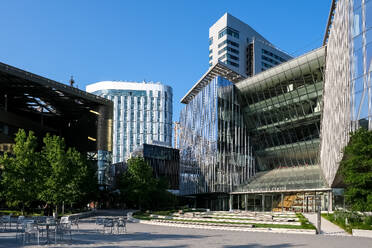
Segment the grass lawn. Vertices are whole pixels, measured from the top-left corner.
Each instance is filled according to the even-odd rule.
[[[281,224],[272,224],[250,223],[228,222],[227,222],[208,220],[186,220],[181,219],[175,220],[170,220],[173,221],[183,222],[196,223],[204,223],[225,224],[233,224],[250,225],[254,225],[255,227],[268,228],[278,228],[299,229],[315,229],[315,227],[310,223],[307,220],[302,214],[296,214],[296,215],[299,219],[302,225],[298,226]],[[145,220],[155,220],[159,218],[156,218],[150,217],[150,213],[139,212],[133,213],[133,217],[138,219]],[[156,215],[156,212],[151,213]],[[165,219],[160,219],[163,220]]]
[[[322,218],[323,217],[333,223],[345,230],[347,232],[351,234],[352,233],[352,229],[359,229],[368,230],[372,230],[372,225],[364,222],[360,220],[361,221],[352,221],[351,217],[348,225],[346,225],[345,216],[347,216],[343,213],[339,214],[332,213],[334,214],[322,214]],[[371,218],[372,220],[372,217],[368,217]]]

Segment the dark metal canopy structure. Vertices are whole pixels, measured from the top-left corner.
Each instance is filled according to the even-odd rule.
[[[211,80],[217,76],[221,76],[227,79],[232,83],[236,83],[244,79],[245,79],[245,77],[234,71],[224,64],[223,64],[219,62],[218,63],[209,69],[199,80],[187,93],[181,100],[181,103],[187,104],[188,103],[193,99],[195,95],[211,82]]]
[[[111,119],[112,113],[112,101],[102,98],[78,89],[40,76],[14,67],[0,62],[0,143],[8,143],[12,141],[17,130],[21,128],[34,131],[41,136],[48,132],[60,135],[64,137],[68,146],[72,146],[83,152],[92,151],[96,151],[99,146],[103,146],[107,149],[111,140],[108,136],[109,128],[107,123],[103,123]],[[98,127],[100,122],[105,127],[102,135],[98,131]],[[105,137],[98,142],[99,136]]]

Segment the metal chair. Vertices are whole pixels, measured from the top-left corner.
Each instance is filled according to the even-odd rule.
[[[95,221],[96,227],[96,232],[100,231],[98,230],[104,227],[104,225],[105,219],[103,218],[98,217],[97,219],[96,217],[96,223]]]
[[[126,224],[126,219],[122,217],[118,219],[117,226],[117,234],[120,234],[120,229],[123,233],[127,233]]]
[[[72,226],[76,226],[79,233],[79,218],[77,217],[71,219],[71,224]]]
[[[19,228],[23,228],[23,223],[25,219],[25,217],[23,216],[19,216],[17,220],[16,227],[16,232],[18,233]]]
[[[59,228],[57,228],[57,231],[60,235],[61,239],[63,239],[65,233],[69,233],[70,235],[70,241],[72,241],[71,228],[71,220],[70,222],[69,217],[62,217],[59,224]]]
[[[56,244],[57,242],[57,237],[58,225],[57,221],[53,218],[46,218],[47,232],[47,242],[49,242],[49,233],[52,232],[54,233],[54,238]]]
[[[33,235],[34,235],[36,239],[36,234],[37,236],[37,241],[39,246],[40,244],[40,233],[37,224],[32,221],[32,222],[30,221],[26,222],[25,223],[25,227],[23,235],[23,246],[25,243],[28,236],[28,241],[30,241],[30,237]]]
[[[104,225],[103,230],[105,235],[106,231],[106,229],[110,228],[108,229],[110,229],[110,233],[111,235],[114,227],[114,223],[113,219],[107,218],[104,221]]]
[[[12,213],[6,216],[2,216],[2,223],[4,232],[6,230],[6,226],[8,225],[10,230],[11,228],[11,219]]]

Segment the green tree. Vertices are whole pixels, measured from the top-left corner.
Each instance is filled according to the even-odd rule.
[[[35,202],[42,186],[41,168],[41,159],[40,154],[37,150],[38,146],[36,137],[32,131],[26,134],[25,130],[21,129],[17,132],[15,139],[15,143],[12,155],[6,153],[0,157],[0,162],[3,166],[2,179],[1,183],[3,188],[2,195],[5,199],[8,206],[21,208],[22,212],[31,206],[32,202]]]
[[[351,206],[353,210],[360,211],[372,211],[372,132],[362,128],[352,134],[348,145],[345,147],[343,160],[341,162],[341,171],[345,184],[347,185],[345,193],[347,203]]]
[[[135,157],[128,160],[128,169],[123,175],[119,183],[119,186],[124,197],[129,204],[136,204],[139,209],[146,208],[149,204],[150,195],[156,183],[152,175],[152,169],[144,159],[140,157]]]
[[[135,157],[128,160],[128,169],[118,180],[117,184],[120,191],[120,198],[129,206],[137,207],[140,209],[149,209],[153,210],[174,208],[177,204],[177,197],[166,190],[169,188],[168,182],[166,178],[154,178],[153,175],[151,166],[141,157]]]
[[[58,207],[62,204],[71,204],[78,200],[83,194],[79,187],[86,176],[88,170],[86,161],[79,152],[72,148],[66,149],[64,139],[58,136],[52,136],[48,134],[43,138],[44,146],[41,153],[43,158],[44,164],[43,176],[44,180],[43,189],[39,195],[40,199],[44,201],[48,204],[56,207],[56,212],[58,212]]]

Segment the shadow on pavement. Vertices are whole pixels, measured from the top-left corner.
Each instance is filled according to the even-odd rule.
[[[272,245],[265,245],[254,243],[250,244],[242,245],[224,246],[224,248],[279,248],[294,247],[299,245],[293,245],[289,243],[278,244]],[[299,246],[301,246],[300,244]]]

